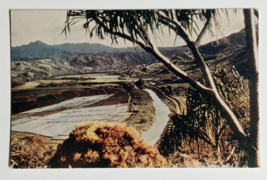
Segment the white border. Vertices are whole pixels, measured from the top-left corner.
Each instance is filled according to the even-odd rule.
[[[266,86],[265,82],[266,78],[266,71],[263,67],[267,67],[266,52],[265,48],[267,47],[266,30],[267,4],[262,0],[223,0],[219,1],[205,0],[163,0],[98,0],[95,1],[91,0],[70,1],[64,0],[2,0],[0,8],[0,50],[1,54],[0,59],[1,86],[0,91],[1,98],[0,103],[1,124],[0,129],[0,179],[32,180],[57,179],[71,180],[78,179],[135,179],[151,179],[155,180],[174,179],[206,179],[219,180],[240,179],[244,180],[248,179],[253,180],[267,179],[266,168],[266,149],[266,140],[263,138],[266,137],[267,119],[265,107],[267,107]],[[31,170],[16,170],[8,168],[9,151],[10,117],[10,49],[9,26],[9,10],[12,9],[152,9],[157,8],[163,9],[170,8],[258,8],[260,19],[259,25],[260,29],[260,103],[261,153],[261,168],[255,169],[221,169],[223,168],[213,169],[206,168],[200,169],[70,169],[65,169],[55,170],[51,169]]]

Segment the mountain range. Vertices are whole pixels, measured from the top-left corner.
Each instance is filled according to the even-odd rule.
[[[131,53],[139,55],[142,54],[150,54],[141,49],[137,51],[134,47],[116,48],[113,47],[95,43],[96,44],[84,43],[68,43],[57,45],[50,45],[46,44],[41,41],[37,40],[26,45],[11,47],[11,60],[14,61],[27,61],[43,59],[50,59],[55,60],[77,55],[85,54],[112,53]],[[181,47],[160,47],[162,48],[158,48],[163,51],[168,55],[174,51],[177,51],[177,48],[182,50],[185,48]]]
[[[12,80],[20,79],[20,81],[29,81],[39,79],[47,78],[52,76],[72,74],[89,73],[95,71],[120,70],[124,68],[135,67],[135,65],[157,63],[155,57],[143,50],[137,51],[133,47],[127,48],[115,48],[98,44],[83,43],[75,44],[48,45],[40,41],[36,41],[25,45],[15,47],[11,47],[11,64]],[[208,64],[210,66],[221,64],[228,64],[236,66],[240,73],[245,77],[248,68],[246,64],[247,58],[247,52],[245,40],[245,30],[240,31],[225,38],[202,45],[199,49],[204,59]],[[185,46],[179,46],[175,47],[159,47],[159,51],[170,59],[176,65],[182,66],[189,72],[193,72],[197,68],[197,64],[194,64],[194,59],[189,49]]]
[[[37,41],[29,43],[30,44],[14,47],[11,48],[11,59],[14,60],[22,60],[26,61],[28,60],[49,59],[56,59],[68,57],[75,54],[84,53],[91,53],[93,54],[103,52],[113,53],[116,52],[123,52],[128,49],[122,48],[115,48],[98,44],[83,43],[75,44],[71,43],[67,43],[59,45],[48,45],[38,40]]]

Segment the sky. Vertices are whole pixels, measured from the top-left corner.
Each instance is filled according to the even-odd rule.
[[[61,34],[64,27],[66,18],[66,10],[11,10],[11,47],[20,46],[38,40],[50,45],[56,44],[69,43],[81,43],[85,42],[92,43],[98,43],[110,46],[111,42],[107,36],[104,40],[100,40],[94,36],[91,39],[82,26],[85,21],[83,18],[80,22],[72,26],[71,27],[71,31],[66,38],[65,33]],[[223,36],[227,36],[244,28],[243,14],[240,8],[235,15],[232,10],[229,10],[229,22],[225,15],[221,14],[221,18],[222,34],[219,32],[215,33],[219,36],[217,38],[222,38]],[[158,46],[173,46],[175,37],[174,33],[169,34],[169,30],[165,27],[164,32],[166,32],[164,36],[160,36],[160,40],[156,41]],[[216,39],[216,37],[212,37],[210,33],[206,33],[200,44],[205,44],[211,41]],[[129,42],[125,43],[122,39],[117,46],[122,47],[129,46],[133,45]],[[177,38],[175,45],[186,45],[181,38]],[[191,38],[196,39],[196,35]]]

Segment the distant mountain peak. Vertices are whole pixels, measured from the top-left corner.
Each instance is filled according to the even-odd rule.
[[[42,45],[48,45],[43,42],[39,40],[36,40],[38,41],[32,42],[29,44]]]

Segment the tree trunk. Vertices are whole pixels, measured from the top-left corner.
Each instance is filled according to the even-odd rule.
[[[249,167],[258,167],[260,166],[259,151],[259,108],[258,87],[258,80],[259,82],[258,76],[259,72],[258,67],[258,54],[257,50],[256,37],[255,25],[253,19],[253,9],[245,9],[243,10],[245,19],[246,41],[248,50],[248,64],[250,68],[249,71],[249,80],[250,102],[250,145],[248,148],[249,157],[249,161],[248,163]]]
[[[229,124],[235,135],[239,138],[239,142],[244,145],[248,144],[247,143],[247,137],[243,130],[242,126],[241,126],[233,112],[223,100],[220,96],[217,90],[210,71],[204,60],[201,55],[198,49],[197,44],[191,41],[188,36],[178,24],[176,28],[172,27],[175,32],[177,32],[180,37],[185,41],[192,52],[196,62],[200,65],[200,68],[203,75],[205,81],[205,85],[204,85],[192,78],[184,71],[179,68],[172,63],[169,59],[159,52],[158,48],[149,40],[148,40],[147,44],[140,42],[125,34],[118,32],[114,32],[107,27],[103,25],[103,24],[100,20],[96,18],[95,20],[99,25],[103,27],[106,32],[110,33],[136,43],[142,47],[145,50],[150,53],[160,61],[171,71],[175,74],[180,77],[194,87],[204,94],[208,94],[218,107]],[[206,24],[204,28],[207,28]]]
[[[195,88],[199,90],[200,92],[204,94],[208,94],[209,96],[221,111],[223,116],[227,121],[233,131],[235,135],[243,146],[247,146],[247,137],[241,125],[233,112],[220,96],[217,90],[215,85],[208,67],[207,66],[204,61],[195,44],[192,44],[188,45],[192,51],[197,63],[201,66],[203,66],[201,69],[207,85],[211,87],[212,88],[206,88],[208,87],[204,86],[195,80],[193,79],[184,72],[180,72],[180,68],[179,70],[170,60],[160,53],[156,47],[153,47],[153,49],[149,51],[155,57],[160,61],[171,71],[186,81]]]

